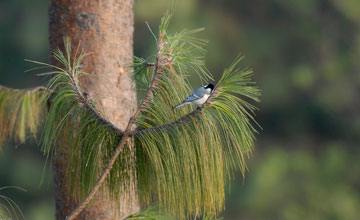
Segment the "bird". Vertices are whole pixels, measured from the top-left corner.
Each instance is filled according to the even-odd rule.
[[[173,109],[173,110],[187,104],[201,105],[205,103],[211,94],[214,89],[214,85],[210,83],[209,84],[204,86],[197,89],[191,94],[181,103],[171,108]]]

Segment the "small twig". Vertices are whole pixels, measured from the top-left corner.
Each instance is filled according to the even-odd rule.
[[[110,161],[108,163],[94,186],[81,203],[76,208],[66,219],[67,220],[71,220],[75,219],[88,204],[99,189],[105,180],[109,173],[112,167],[119,155],[122,151],[129,137],[126,133],[122,136],[122,137],[118,146],[115,151],[111,157]]]
[[[84,96],[82,92],[81,91],[80,87],[73,77],[74,76],[70,75],[73,85],[75,88],[76,94],[80,101],[88,111],[91,114],[98,120],[100,124],[106,125],[110,128],[108,129],[115,131],[119,136],[123,135],[124,132],[109,121],[98,113],[94,107],[91,104],[88,98]],[[14,91],[24,91],[29,92],[44,91],[49,93],[50,94],[56,94],[56,92],[46,87],[42,86],[38,86],[33,88],[25,89],[17,89],[11,88],[1,85],[0,86],[0,90],[3,89]]]
[[[99,189],[105,180],[109,173],[113,165],[122,151],[130,136],[131,131],[133,126],[134,125],[139,114],[144,108],[151,100],[153,94],[153,90],[156,86],[157,81],[160,79],[160,75],[161,69],[159,63],[159,59],[161,55],[160,51],[161,51],[160,45],[162,45],[161,39],[162,38],[160,34],[158,45],[158,53],[156,59],[157,62],[155,66],[153,78],[151,83],[146,93],[146,95],[139,107],[132,117],[130,119],[125,130],[117,147],[111,157],[109,162],[106,165],[103,171],[94,186],[84,199],[66,219],[67,220],[71,220],[75,219],[88,204]]]
[[[78,83],[78,80],[75,79],[73,74],[70,74],[70,76],[72,83],[76,90],[75,89],[78,99],[79,97],[79,100],[89,112],[90,113],[98,120],[101,124],[106,125],[112,130],[116,132],[120,135],[123,135],[124,131],[117,127],[108,120],[99,114],[99,113],[92,105],[89,100],[87,95],[85,96],[81,90],[81,89]]]
[[[119,135],[123,135],[124,131],[117,127],[108,120],[102,116],[92,107],[90,103],[86,102],[87,104],[84,103],[84,107],[96,118],[97,118],[98,122],[109,127],[109,129],[115,131]]]
[[[130,134],[136,135],[140,135],[146,133],[158,132],[164,130],[168,130],[176,127],[189,121],[193,118],[197,117],[202,111],[202,107],[199,107],[197,108],[188,114],[183,116],[176,120],[169,123],[157,126],[147,129],[140,129],[132,131],[132,133]]]

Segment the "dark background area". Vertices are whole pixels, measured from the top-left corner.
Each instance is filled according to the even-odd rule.
[[[242,65],[253,69],[255,73],[254,79],[262,90],[262,98],[256,118],[263,129],[259,131],[253,157],[248,161],[249,169],[244,179],[239,172],[229,186],[225,210],[222,215],[227,220],[314,219],[318,220],[327,219],[351,220],[360,219],[360,165],[358,144],[360,137],[359,93],[360,89],[360,2],[356,0],[271,0],[267,1],[211,0],[181,0],[176,4],[171,30],[176,31],[201,27],[207,29],[198,35],[209,40],[206,58],[207,67],[217,78],[239,53],[247,56]],[[1,0],[0,5],[0,84],[17,88],[26,88],[42,84],[43,80],[33,73],[24,71],[34,66],[25,62],[24,58],[48,62],[47,0]],[[54,207],[51,170],[47,165],[44,173],[45,160],[35,143],[16,146],[7,146],[0,153],[0,186],[20,186],[28,192],[12,189],[2,190],[0,193],[13,198],[23,211],[26,219],[35,220],[54,219]],[[168,4],[166,0],[135,1],[135,56],[146,57],[154,50],[153,39],[145,24],[146,20],[155,31]],[[198,80],[194,79],[194,87],[198,87]]]

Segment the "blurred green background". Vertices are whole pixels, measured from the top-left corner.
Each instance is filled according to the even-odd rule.
[[[190,29],[204,26],[207,30],[199,35],[209,40],[206,62],[209,69],[217,79],[222,70],[229,65],[239,52],[247,56],[242,66],[252,68],[255,72],[255,79],[263,92],[256,118],[263,128],[257,138],[256,147],[245,180],[239,173],[229,185],[225,210],[222,215],[227,220],[276,220],[280,219],[349,220],[360,219],[360,151],[358,147],[360,136],[359,94],[360,90],[360,2],[356,0],[254,0],[250,1],[236,0],[183,0],[177,2],[171,29],[175,31],[184,28]],[[0,84],[18,88],[30,87],[41,84],[42,80],[31,73],[23,73],[32,66],[24,62],[24,58],[42,61],[48,61],[47,0],[1,0],[0,5]],[[53,189],[50,168],[45,171],[43,184],[40,184],[45,160],[34,143],[6,148],[0,153],[0,187],[13,185],[25,188],[27,192],[10,189],[0,192],[14,199],[24,212],[26,219],[35,220],[54,219]],[[150,0],[146,1],[135,1],[135,55],[147,57],[153,48],[153,39],[146,26],[145,20],[155,29],[168,5],[168,0]]]

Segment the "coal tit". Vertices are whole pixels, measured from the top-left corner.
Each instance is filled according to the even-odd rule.
[[[210,84],[204,86],[197,89],[190,95],[181,103],[173,107],[172,109],[175,109],[179,107],[184,105],[189,104],[201,105],[205,103],[211,94],[214,88],[214,85],[210,83]]]

